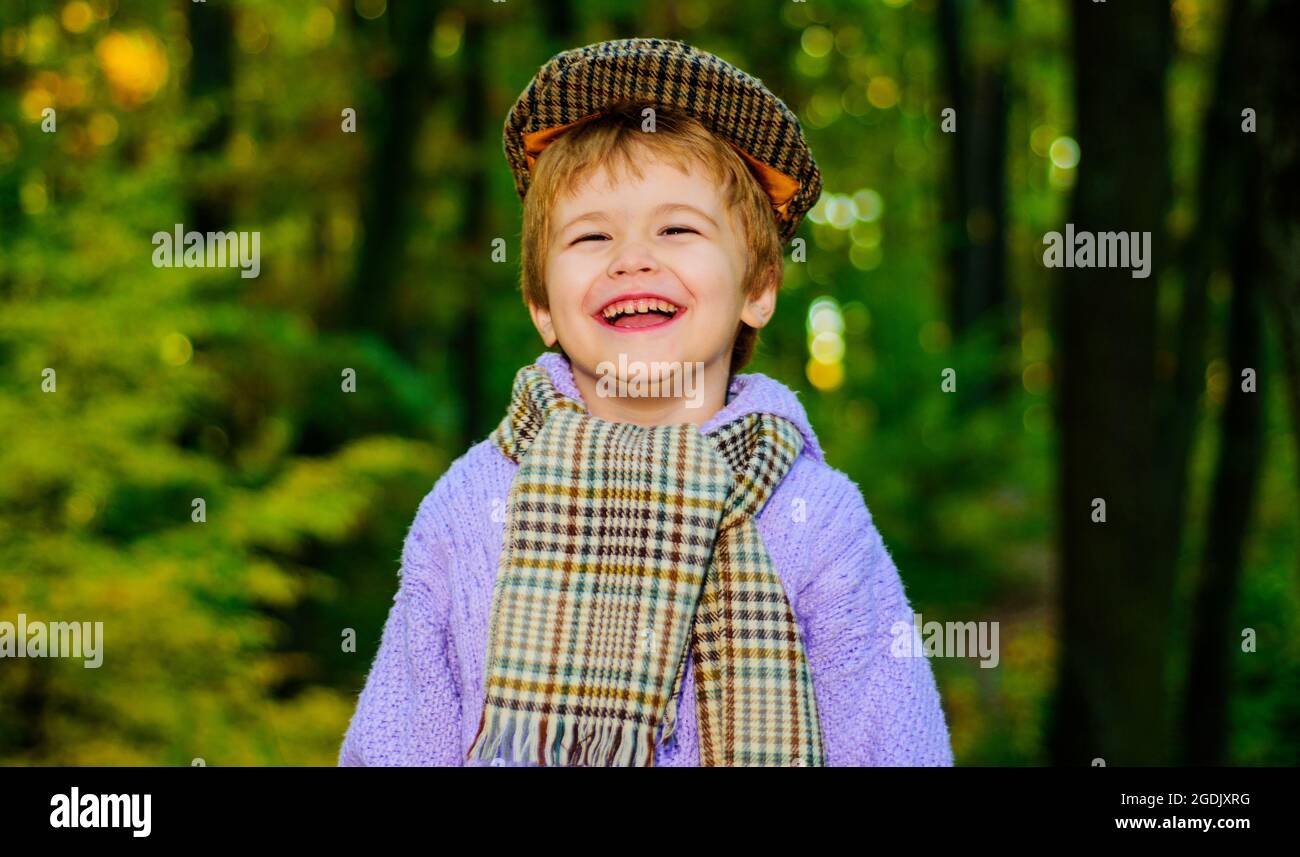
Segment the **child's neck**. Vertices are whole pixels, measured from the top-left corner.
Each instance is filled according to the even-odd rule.
[[[718,364],[705,363],[702,371],[684,373],[676,391],[685,395],[667,395],[672,392],[672,384],[665,384],[665,395],[631,395],[627,390],[619,391],[614,377],[604,379],[575,364],[571,364],[574,381],[591,415],[608,421],[630,423],[642,426],[661,426],[691,423],[701,427],[726,405],[728,388],[732,378],[724,360]]]

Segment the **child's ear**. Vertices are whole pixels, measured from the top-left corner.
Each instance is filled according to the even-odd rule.
[[[557,340],[549,310],[537,306],[530,301],[528,305],[530,315],[535,326],[548,348],[554,345]]]
[[[762,328],[769,322],[774,313],[779,282],[779,278],[781,274],[779,266],[773,266],[765,273],[762,288],[754,295],[747,298],[740,318],[744,323],[753,328]]]

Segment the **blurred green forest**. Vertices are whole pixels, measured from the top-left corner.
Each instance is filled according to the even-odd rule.
[[[777,311],[750,366],[798,389],[831,463],[858,482],[917,610],[929,621],[999,621],[1002,656],[994,670],[971,658],[933,658],[958,764],[1300,764],[1300,598],[1296,210],[1279,190],[1295,172],[1295,62],[1282,1],[892,0],[432,3],[376,0],[6,1],[0,9],[0,619],[103,620],[106,652],[99,670],[72,659],[0,660],[0,764],[36,765],[333,765],[397,585],[399,549],[419,503],[451,461],[497,424],[516,370],[544,350],[517,292],[520,207],[502,151],[501,124],[537,67],[558,51],[613,37],[654,36],[686,40],[760,77],[799,115],[826,180],[823,196],[802,227],[808,261],[789,264]],[[1042,237],[1071,219],[1157,233],[1152,278],[1043,268]],[[152,234],[184,229],[260,231],[261,276],[243,279],[235,268],[154,268]],[[1089,497],[1109,497],[1109,523],[1091,523]],[[1258,393],[1241,393],[1241,367],[1257,369]],[[1241,132],[1243,105],[1258,111],[1259,133]],[[957,369],[957,393],[940,389],[944,369]],[[1257,651],[1241,652],[1241,629],[1256,631]],[[193,499],[205,500],[206,523],[191,520]],[[493,240],[506,240],[507,261],[493,262]]]

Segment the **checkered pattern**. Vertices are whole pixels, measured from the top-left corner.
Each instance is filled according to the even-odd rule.
[[[785,419],[767,414],[749,414],[705,436],[693,425],[644,427],[592,418],[580,404],[556,392],[544,368],[535,364],[519,370],[508,414],[492,438],[518,466],[508,501],[506,540],[494,592],[485,680],[485,704],[469,758],[541,766],[653,766],[656,730],[672,733],[688,650],[694,654],[701,765],[823,765],[822,739],[807,659],[794,615],[753,520],[801,450],[803,436]]]
[[[797,182],[799,188],[775,215],[783,244],[791,241],[804,215],[816,202],[822,190],[822,178],[796,115],[759,80],[714,55],[675,40],[633,38],[606,41],[558,53],[542,66],[511,108],[503,130],[504,148],[520,199],[526,196],[531,176],[523,137],[534,132],[579,122],[618,102],[650,102],[678,107],[696,118],[710,131],[745,154]]]

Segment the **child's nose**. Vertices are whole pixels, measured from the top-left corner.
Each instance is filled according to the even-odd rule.
[[[649,249],[643,244],[633,241],[628,241],[618,250],[610,267],[609,273],[614,277],[640,272],[651,272],[657,269],[657,262]]]

